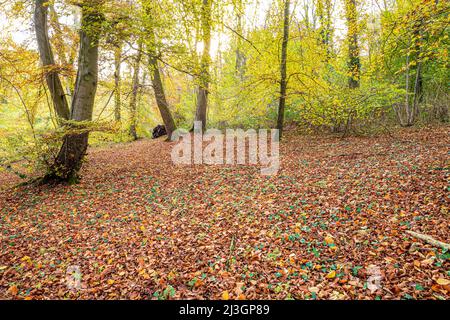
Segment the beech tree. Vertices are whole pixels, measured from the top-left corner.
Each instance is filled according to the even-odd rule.
[[[114,79],[115,84],[114,87],[114,99],[115,105],[114,110],[115,120],[118,122],[122,121],[121,120],[121,69],[122,51],[122,47],[120,43],[118,43],[114,49],[114,66],[115,64]]]
[[[127,23],[128,14],[128,10],[129,3],[121,0],[116,5],[117,12],[112,12],[112,16],[109,23],[108,38],[107,42],[111,45],[114,58],[114,118],[116,122],[120,122],[122,119],[122,93],[121,86],[122,82],[121,71],[123,56],[124,41],[129,37],[129,33],[127,29],[128,21]]]
[[[317,0],[317,14],[319,21],[320,25],[319,30],[320,36],[322,43],[325,47],[326,53],[326,63],[330,60],[332,52],[332,37],[333,33],[332,24],[332,0]]]
[[[139,41],[137,53],[134,59],[133,66],[132,89],[129,108],[130,110],[130,119],[131,117],[130,126],[130,134],[134,140],[138,140],[137,127],[137,104],[140,84],[139,83],[139,75],[142,58],[142,41]]]
[[[360,52],[358,42],[358,19],[357,4],[356,0],[345,0],[345,9],[347,25],[348,58],[348,84],[349,88],[358,88],[360,85],[360,71],[361,65],[359,56]]]
[[[244,15],[243,11],[244,9],[243,0],[237,0],[234,5],[234,9],[236,12],[236,28],[235,32],[236,36],[236,53],[235,72],[239,79],[242,80],[244,79],[246,59],[244,52],[242,52],[243,42],[243,26],[244,22],[243,15]]]
[[[88,144],[89,130],[86,125],[91,121],[98,82],[98,49],[104,18],[102,11],[103,1],[99,0],[93,1],[81,1],[77,3],[81,10],[80,46],[78,56],[78,68],[71,107],[69,113],[69,108],[53,57],[48,35],[47,18],[47,6],[45,0],[35,0],[35,18],[34,22],[41,61],[46,66],[47,82],[58,117],[66,121],[62,122],[67,130],[60,150],[46,177],[51,180],[71,180],[76,178],[86,152]]]
[[[61,123],[61,120],[70,120],[70,112],[66,96],[66,93],[63,88],[59,75],[58,67],[55,62],[53,51],[50,43],[48,31],[48,0],[35,0],[34,20],[34,24],[39,54],[41,62],[44,68],[44,72],[48,88],[50,92],[54,108],[58,118],[58,122]]]
[[[284,14],[282,46],[281,52],[280,71],[280,94],[278,112],[277,128],[279,131],[279,137],[281,140],[282,136],[286,101],[287,81],[287,54],[289,37],[290,9],[290,0],[284,0]]]
[[[154,28],[155,16],[156,16],[154,12],[155,8],[146,0],[143,5],[144,7],[144,30],[146,38],[146,49],[148,57],[148,68],[149,70],[156,101],[161,117],[164,123],[169,141],[171,138],[173,133],[176,129],[176,125],[171,112],[167,101],[163,83],[158,62],[158,58],[160,54],[157,50],[157,44],[158,44]]]
[[[210,74],[209,70],[210,66],[211,28],[211,20],[212,0],[203,0],[201,11],[201,23],[202,37],[203,49],[200,66],[199,83],[198,88],[196,112],[195,117],[195,121],[199,121],[202,122],[202,130],[204,131],[206,128],[209,90]]]

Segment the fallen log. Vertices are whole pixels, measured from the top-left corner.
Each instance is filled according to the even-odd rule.
[[[413,231],[407,230],[406,233],[407,233],[413,237],[424,241],[434,246],[443,248],[447,250],[450,250],[450,244],[445,243],[437,240],[433,238],[430,236],[418,233]]]

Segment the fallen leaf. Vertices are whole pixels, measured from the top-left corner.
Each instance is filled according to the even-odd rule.
[[[17,295],[19,291],[17,286],[16,285],[12,285],[14,286],[11,286],[8,290],[9,293],[14,296],[18,296]]]
[[[334,244],[334,239],[330,236],[329,235],[324,238],[326,239],[324,239],[327,244]]]
[[[229,293],[228,291],[224,291],[222,294],[222,300],[229,300]]]
[[[436,284],[437,283],[442,286],[445,286],[450,284],[450,280],[445,279],[443,278],[438,278],[440,279],[436,280]]]

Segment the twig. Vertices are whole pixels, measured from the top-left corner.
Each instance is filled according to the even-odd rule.
[[[99,114],[97,118],[97,121],[100,120],[101,115],[102,115],[106,108],[109,104],[111,100],[113,95],[116,91],[114,88],[111,93],[106,103],[103,108]]]
[[[226,263],[226,267],[227,271],[229,269],[235,248],[236,235],[234,234],[233,233],[231,240],[229,251],[229,255],[227,260]]]
[[[260,51],[253,43],[238,32],[232,28],[225,24],[223,24],[224,27],[231,31],[239,37],[248,43],[257,51],[259,55],[263,55],[262,54]]]
[[[414,237],[424,241],[434,246],[443,248],[447,250],[450,250],[450,244],[449,244],[436,240],[430,236],[418,233],[413,231],[408,230],[405,232],[413,237]]]

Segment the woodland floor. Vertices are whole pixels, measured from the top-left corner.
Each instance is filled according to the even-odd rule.
[[[448,201],[449,189],[449,127],[426,129],[411,129],[371,138],[305,137],[290,137],[281,145],[282,163],[278,176],[264,177],[256,166],[174,166],[170,159],[170,144],[159,140],[143,140],[128,144],[90,149],[87,163],[83,166],[81,184],[69,186],[11,187],[18,182],[14,176],[3,173],[0,178],[0,261],[0,298],[35,299],[57,298],[102,299],[154,299],[158,298],[241,299],[450,299],[450,253],[410,237],[405,231],[411,230],[426,234],[446,243],[450,243]],[[66,284],[66,271],[69,266],[80,266],[82,290],[70,291]],[[374,265],[381,269],[381,288],[372,293],[366,286]]]

